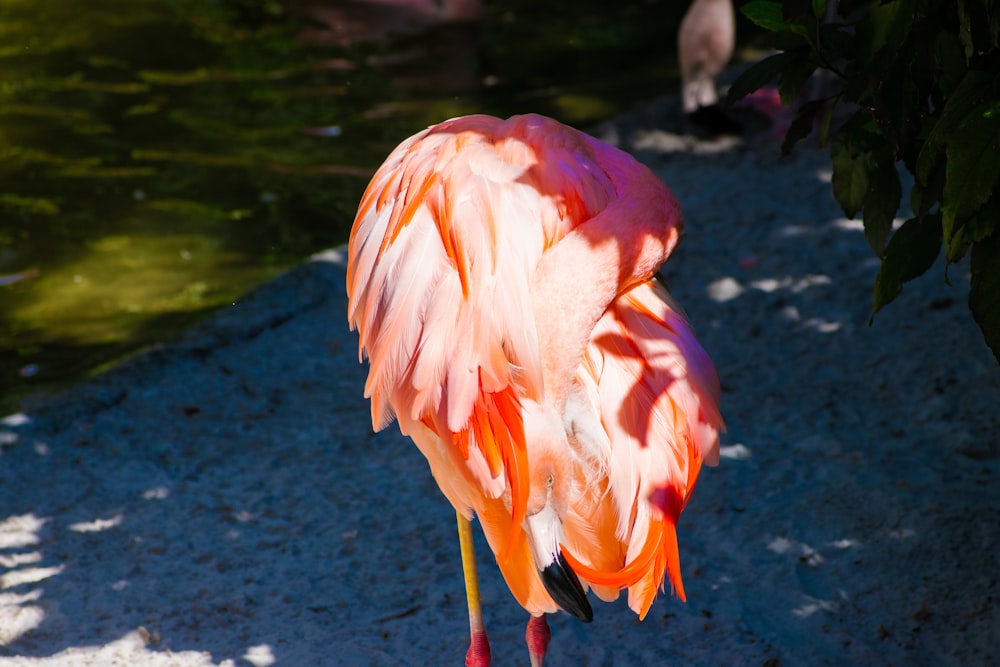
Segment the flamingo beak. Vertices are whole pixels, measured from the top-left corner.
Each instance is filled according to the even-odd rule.
[[[562,531],[561,522],[553,509],[547,505],[541,511],[525,518],[525,527],[532,553],[544,587],[557,605],[583,622],[590,622],[593,618],[593,611],[578,577],[568,564],[561,551]]]
[[[584,622],[591,622],[593,618],[593,611],[580,582],[574,571],[570,567],[561,552],[560,552],[550,565],[546,566],[541,572],[542,581],[546,589],[556,603],[563,609]]]

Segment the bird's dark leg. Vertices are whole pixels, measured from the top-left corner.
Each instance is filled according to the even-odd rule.
[[[542,667],[545,654],[551,637],[551,633],[544,612],[541,616],[530,616],[527,626],[525,636],[529,652],[530,663],[531,667]]]

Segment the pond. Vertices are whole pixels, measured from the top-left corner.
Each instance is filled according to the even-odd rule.
[[[167,338],[316,251],[345,242],[358,198],[375,167],[403,137],[447,117],[478,111],[500,116],[535,110],[582,128],[677,88],[674,35],[687,2],[487,1],[476,23],[443,23],[409,6],[434,6],[433,0],[362,2],[295,0],[0,0],[0,416],[15,411],[26,396],[56,390],[107,367],[127,354]]]

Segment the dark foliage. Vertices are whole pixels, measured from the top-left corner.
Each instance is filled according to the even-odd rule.
[[[873,289],[873,315],[899,295],[903,284],[922,274],[934,263],[943,246],[947,262],[955,263],[969,253],[971,278],[968,306],[999,362],[1000,358],[1000,188],[1000,7],[991,0],[752,0],[740,8],[750,20],[769,31],[779,52],[754,65],[731,87],[731,100],[776,80],[784,103],[798,107],[782,148],[787,151],[816,127],[831,151],[834,195],[848,218],[862,213],[866,238],[882,262]],[[902,190],[897,170],[899,161],[915,177],[909,203],[914,215],[893,232],[893,220],[901,204]],[[817,70],[829,72],[826,90],[816,100],[802,94]],[[849,105],[854,113],[835,128],[830,127],[836,105]]]

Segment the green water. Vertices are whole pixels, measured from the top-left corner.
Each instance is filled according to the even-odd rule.
[[[0,416],[18,409],[24,398],[63,388],[148,345],[167,338],[313,252],[345,241],[359,196],[374,168],[401,139],[429,124],[457,114],[541,112],[581,127],[676,88],[673,39],[685,2],[487,2],[482,22],[381,35],[377,25],[356,40],[338,38],[281,2],[259,0],[0,0]],[[311,6],[335,8],[345,3],[329,1]]]

